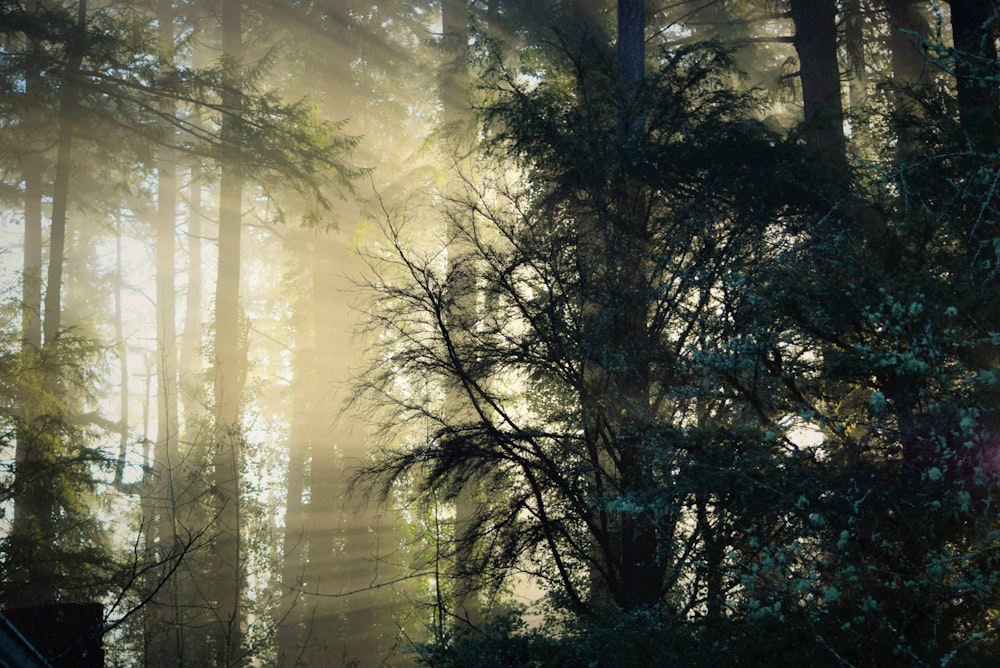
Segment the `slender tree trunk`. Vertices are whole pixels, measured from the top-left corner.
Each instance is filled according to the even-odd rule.
[[[24,183],[24,221],[25,225],[22,288],[22,355],[36,357],[42,345],[41,321],[42,249],[42,163],[41,148],[35,141],[31,141],[22,161]],[[24,600],[7,601],[11,605],[30,604],[34,594],[28,585],[31,581],[31,546],[38,542],[37,532],[40,523],[35,517],[36,513],[45,511],[44,505],[33,501],[35,494],[30,492],[25,498],[15,500],[13,531],[11,539],[11,560],[7,569],[23,594]],[[18,430],[15,456],[18,488],[24,488],[28,483],[31,460],[38,457],[34,449],[40,445],[31,433],[36,414],[36,408],[28,396],[22,396],[19,407],[21,423]],[[37,73],[36,58],[40,57],[40,48],[33,42],[29,47],[32,52],[26,79],[26,98],[37,92],[41,83]],[[39,129],[33,121],[26,129],[30,141],[34,139]],[[34,12],[36,7],[34,2],[29,2],[28,11]]]
[[[116,244],[114,302],[115,349],[118,357],[120,390],[119,399],[119,422],[121,429],[115,475],[115,482],[118,489],[126,493],[138,487],[142,492],[139,503],[144,521],[150,522],[156,511],[147,485],[148,479],[141,480],[138,485],[126,479],[130,445],[130,402],[128,350],[124,324],[124,305],[123,292],[125,283],[122,220],[119,212],[115,229]],[[144,666],[154,667],[160,646],[159,639],[162,630],[155,622],[148,606],[143,612],[143,642]],[[156,555],[156,536],[151,525],[147,525],[142,528],[146,555]],[[144,470],[148,470],[148,462],[144,460]]]
[[[45,344],[51,343],[58,335],[61,325],[61,308],[62,280],[65,251],[67,218],[73,139],[79,101],[79,75],[85,49],[86,29],[86,0],[79,0],[79,16],[78,25],[67,50],[66,74],[60,96],[56,166],[53,196],[49,262],[44,307],[43,336]]]
[[[442,103],[444,120],[447,127],[467,121],[469,104],[467,85],[468,35],[468,7],[465,0],[441,0],[442,24],[442,59],[438,75],[438,87]]]
[[[202,314],[203,307],[202,298],[203,283],[202,254],[203,217],[202,208],[202,180],[196,168],[190,171],[189,204],[187,223],[187,272],[188,276],[185,299],[183,331],[180,340],[178,363],[179,391],[183,417],[183,439],[186,448],[184,456],[189,456],[196,443],[201,441],[205,423],[203,399],[200,395],[204,361],[201,353],[202,337],[204,326]]]
[[[200,395],[203,382],[204,360],[201,350],[204,326],[203,317],[203,290],[202,245],[204,213],[203,206],[203,175],[200,167],[193,167],[190,171],[187,218],[187,267],[188,278],[185,298],[184,323],[179,352],[179,391],[184,419],[183,437],[189,454],[195,443],[201,440],[205,424],[204,397]],[[203,67],[207,60],[207,49],[197,41],[192,47],[192,67],[197,70]],[[200,126],[202,121],[196,116],[193,122]]]
[[[291,429],[289,434],[284,545],[284,557],[282,563],[283,600],[278,621],[278,654],[280,666],[297,666],[306,655],[309,627],[309,600],[304,594],[304,589],[309,583],[307,576],[307,557],[308,544],[303,496],[307,488],[307,462],[312,446],[310,425],[312,409],[316,396],[315,361],[318,357],[314,342],[313,306],[310,294],[302,297],[296,306],[293,372]]]
[[[42,343],[41,320],[42,250],[42,171],[41,156],[33,150],[25,158],[23,164],[25,187],[25,205],[24,210],[25,222],[23,280],[22,288],[23,310],[22,339],[25,345],[39,350]]]
[[[330,364],[338,355],[321,355],[320,348],[334,350],[334,329],[328,321],[338,308],[331,301],[337,294],[337,288],[331,285],[330,277],[333,273],[331,243],[323,233],[315,233],[305,240],[306,288],[295,324],[294,410],[289,452],[285,545],[284,582],[291,587],[301,587],[303,591],[295,592],[291,604],[295,606],[279,628],[279,644],[283,665],[317,665],[335,662],[342,657],[346,618],[341,601],[313,595],[345,590],[350,586],[337,575],[344,565],[343,547],[338,544],[340,485],[341,473],[335,463],[330,423],[334,408],[330,399],[330,384],[335,376]],[[303,501],[303,494],[308,494],[308,502]]]
[[[178,432],[177,364],[175,238],[177,198],[176,151],[164,145],[159,149],[157,163],[158,171],[156,227],[156,300],[158,387],[158,418],[157,459],[168,474],[179,463]],[[163,0],[159,19],[161,44],[173,44],[171,1]],[[175,114],[173,102],[167,102],[161,112],[167,115]]]
[[[901,87],[918,85],[925,80],[925,68],[927,61],[922,43],[929,33],[929,26],[921,11],[922,2],[915,0],[885,0],[890,28],[889,41],[894,82]]]
[[[861,0],[844,0],[843,6],[844,40],[849,76],[849,103],[851,109],[860,109],[867,98],[868,74],[867,58],[865,50],[866,35],[865,30],[868,21],[862,10]]]
[[[618,300],[607,304],[611,316],[608,337],[612,359],[623,359],[622,370],[608,369],[611,414],[620,449],[619,480],[622,493],[640,498],[651,473],[647,454],[643,450],[643,424],[649,419],[650,385],[649,365],[646,359],[648,300],[644,268],[649,237],[645,189],[631,174],[623,173],[614,205],[616,210],[608,236],[607,258],[614,258],[605,273],[612,282],[607,296]],[[644,141],[645,117],[639,107],[640,88],[645,74],[645,23],[644,0],[619,0],[617,54],[621,103],[618,121],[623,168],[636,145]],[[620,589],[616,594],[617,602],[625,608],[643,608],[655,605],[660,601],[663,585],[663,571],[658,552],[657,532],[648,512],[622,512],[620,519]]]
[[[186,264],[187,281],[185,287],[183,328],[178,340],[176,353],[177,367],[171,378],[176,378],[176,399],[171,405],[178,411],[179,421],[175,426],[179,433],[170,456],[170,472],[169,499],[163,499],[164,510],[171,518],[174,535],[182,538],[205,527],[211,520],[209,509],[200,500],[212,484],[214,476],[201,473],[210,459],[209,451],[213,445],[202,348],[205,325],[203,313],[203,185],[199,166],[189,170],[188,205],[186,212],[186,252],[183,256]],[[204,661],[211,653],[208,647],[205,629],[214,622],[205,606],[205,584],[202,579],[210,568],[200,554],[185,559],[163,598],[174,601],[169,610],[169,648],[162,653],[177,666],[188,665],[195,659]],[[192,67],[199,69],[207,63],[207,50],[198,39],[193,41]],[[189,16],[188,20],[194,23],[197,19]]]
[[[37,135],[42,129],[34,119],[37,114],[31,114],[31,119],[26,121],[27,148],[22,160],[22,174],[25,185],[24,192],[24,238],[22,295],[23,303],[22,340],[24,345],[39,349],[42,344],[41,322],[42,250],[42,146]],[[38,92],[41,83],[38,72],[37,59],[41,56],[39,46],[33,42],[30,47],[32,55],[28,60],[25,97],[30,100],[32,95]],[[35,12],[35,2],[28,2],[28,12]]]
[[[227,113],[222,122],[221,137],[236,152],[221,166],[218,269],[215,304],[215,380],[214,384],[215,424],[213,461],[216,522],[218,527],[211,577],[218,625],[214,632],[214,659],[216,666],[232,666],[240,663],[242,650],[242,615],[241,602],[244,586],[241,549],[239,488],[241,460],[240,406],[244,374],[245,356],[239,306],[242,187],[240,159],[238,154],[240,97],[237,91],[242,44],[242,4],[240,0],[222,0],[222,50],[228,73],[221,102]]]
[[[177,347],[176,318],[176,272],[175,268],[177,191],[176,163],[177,155],[169,139],[158,150],[157,160],[156,263],[156,294],[157,436],[154,451],[155,470],[154,483],[146,492],[154,497],[148,502],[154,509],[157,522],[149,532],[156,536],[155,544],[150,546],[162,558],[171,553],[178,539],[177,530],[178,495],[175,486],[183,477],[180,472]],[[174,577],[160,592],[161,605],[152,606],[148,616],[156,652],[150,658],[152,666],[177,666],[181,660],[183,647],[182,628],[175,617],[178,612],[177,581]],[[157,5],[160,44],[169,49],[174,41],[173,26],[174,12],[171,0],[160,0]],[[175,102],[167,100],[161,106],[161,112],[166,117],[175,115]],[[170,134],[172,125],[164,120],[164,131]]]
[[[645,8],[643,0],[618,0],[618,30],[617,51],[618,71],[621,90],[621,103],[619,111],[619,126],[620,140],[623,144],[641,141],[645,128],[645,116],[637,107],[639,88],[645,75]]]
[[[897,119],[898,133],[896,151],[897,164],[903,165],[911,159],[915,150],[909,118],[918,112],[918,106],[912,103],[910,89],[915,89],[924,83],[924,72],[926,61],[922,46],[922,38],[928,36],[929,28],[920,12],[919,3],[914,0],[886,0],[890,26],[889,44],[895,89],[894,102]]]
[[[452,130],[451,138],[459,147],[466,137],[469,103],[467,86],[468,38],[468,6],[464,0],[441,0],[442,22],[442,59],[438,79],[439,92],[442,102],[445,126]],[[474,489],[464,489],[456,501],[455,516],[455,538],[459,548],[456,552],[453,577],[455,594],[454,615],[464,623],[474,626],[478,624],[482,614],[478,580],[471,565],[472,551],[475,542],[472,527],[477,508]],[[474,281],[468,281],[467,294],[456,295],[456,317],[460,319],[471,318],[476,304]],[[448,236],[450,240],[449,257],[462,255],[462,248],[457,236],[451,229]],[[460,399],[453,396],[448,398],[456,407]],[[460,147],[456,153],[463,153]]]
[[[123,301],[124,273],[121,212],[118,213],[115,230],[116,251],[115,260],[114,303],[115,349],[119,364],[119,421],[121,428],[119,443],[119,451],[115,477],[118,487],[124,487],[129,445],[129,381],[128,350],[124,327],[124,310]]]
[[[722,621],[725,601],[723,594],[723,550],[724,544],[721,538],[719,528],[723,521],[720,517],[716,522],[716,526],[712,525],[710,511],[724,512],[718,509],[719,503],[712,503],[708,495],[698,495],[696,502],[696,509],[697,527],[702,539],[704,554],[704,573],[706,602],[705,607],[705,614],[708,621],[714,623]]]

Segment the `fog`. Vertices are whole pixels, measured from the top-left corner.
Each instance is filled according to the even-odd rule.
[[[788,656],[814,641],[843,663],[905,654],[943,665],[978,641],[995,637],[995,456],[987,452],[995,413],[996,317],[979,313],[995,284],[996,161],[996,69],[996,22],[988,3],[967,3],[954,17],[934,3],[881,0],[738,2],[464,1],[29,0],[0,7],[0,604],[10,616],[100,608],[100,617],[46,654],[56,666],[88,653],[110,666],[410,666],[426,651],[511,650],[588,660],[635,636],[693,658],[704,640],[758,657],[755,640],[789,627]],[[948,626],[923,613],[948,609]]]
[[[93,2],[65,7],[34,4],[4,12],[5,75],[25,94],[5,97],[8,133],[27,204],[5,201],[2,266],[14,342],[24,313],[26,345],[52,350],[59,340],[87,341],[87,349],[66,352],[81,377],[64,383],[65,411],[97,463],[87,466],[89,519],[80,540],[101,542],[112,556],[113,585],[66,594],[66,580],[30,564],[31,575],[10,585],[8,607],[95,597],[104,605],[105,645],[112,665],[376,665],[395,662],[403,624],[425,596],[426,583],[407,576],[415,559],[412,537],[395,508],[345,491],[354,471],[371,453],[370,427],[359,413],[344,410],[369,344],[358,335],[365,267],[358,249],[376,243],[373,222],[375,196],[394,197],[436,178],[434,34],[441,13],[435,4],[364,5],[134,3],[130,6]],[[32,562],[63,560],[60,529],[40,527],[51,547],[33,553]],[[27,504],[11,499],[16,534],[28,520]],[[44,338],[30,333],[30,322],[57,320]],[[24,435],[17,440],[17,461],[31,458]],[[407,626],[415,641],[422,634],[420,622]],[[30,197],[39,197],[40,211],[33,214]],[[62,215],[65,233],[51,226]]]
[[[60,419],[72,424],[69,451],[87,459],[74,499],[43,491],[6,497],[13,545],[42,540],[7,586],[7,607],[95,599],[104,606],[105,648],[113,665],[391,665],[413,661],[400,652],[450,624],[442,598],[452,595],[433,536],[452,530],[456,510],[446,503],[427,516],[405,504],[406,489],[381,497],[363,483],[348,491],[357,470],[391,434],[372,407],[350,401],[381,334],[364,326],[372,264],[386,248],[385,224],[404,217],[408,235],[433,253],[445,251],[448,222],[442,214],[468,150],[474,82],[466,70],[469,9],[491,18],[495,38],[514,35],[498,3],[263,3],[97,2],[31,3],[4,11],[5,107],[6,176],[2,256],[9,348],[25,357],[58,350],[71,370],[24,377],[10,406],[28,421],[45,410],[24,397],[53,389]],[[69,578],[60,565],[82,556],[58,521],[38,521],[39,507],[85,518],[71,533],[83,544],[100,544],[109,574]],[[38,458],[30,433],[19,426],[8,455],[20,463]],[[537,585],[524,579],[509,593],[529,607],[539,598]],[[672,28],[662,34],[689,39],[695,31]],[[600,24],[595,3],[586,16]]]

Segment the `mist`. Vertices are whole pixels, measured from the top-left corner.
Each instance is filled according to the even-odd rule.
[[[996,291],[997,12],[986,3],[929,3],[888,0],[663,3],[574,1],[302,2],[28,1],[0,7],[0,603],[28,649],[58,665],[171,666],[646,665],[707,662],[698,647],[714,647],[731,660],[882,665],[903,655],[929,663],[984,660],[996,646],[996,335]],[[58,638],[44,631],[47,617],[79,609],[93,617]]]

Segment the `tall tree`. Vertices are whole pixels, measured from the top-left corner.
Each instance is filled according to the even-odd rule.
[[[79,76],[87,41],[87,13],[85,0],[79,3],[75,20],[57,15],[66,31],[65,53],[57,116],[56,158],[48,266],[45,278],[44,311],[31,311],[42,305],[34,301],[41,290],[41,275],[31,275],[40,267],[41,239],[40,224],[41,206],[39,186],[40,174],[39,155],[28,159],[26,206],[25,283],[26,291],[24,323],[25,353],[33,358],[47,348],[44,355],[54,361],[58,356],[56,339],[60,331],[62,312],[61,302],[73,140],[79,92]],[[22,398],[23,422],[17,442],[16,469],[20,491],[15,500],[14,517],[14,566],[11,570],[21,584],[14,603],[23,605],[55,600],[59,584],[57,557],[43,547],[55,541],[58,498],[48,487],[45,478],[55,473],[60,455],[58,424],[47,428],[41,423],[66,419],[58,408],[50,412],[45,403],[34,405],[39,389],[59,405],[66,401],[60,392],[57,368],[53,367],[38,381],[46,387],[25,392]],[[40,51],[34,48],[28,69],[31,87],[38,85],[40,79],[34,71]]]
[[[307,505],[304,496],[309,489],[308,463],[314,446],[315,423],[317,419],[316,360],[317,355],[315,330],[312,320],[320,311],[312,308],[315,293],[309,290],[309,280],[304,288],[292,322],[295,333],[293,344],[295,355],[292,365],[292,372],[295,380],[288,451],[288,467],[286,476],[284,554],[281,581],[287,592],[286,599],[282,602],[277,641],[278,658],[283,666],[293,666],[311,660],[309,644],[312,636],[310,609],[313,605],[306,594],[311,583],[309,537],[306,532],[306,517]],[[312,265],[319,253],[313,252],[307,255],[310,260],[307,274],[311,277],[315,270]]]
[[[156,321],[157,431],[154,452],[154,482],[147,491],[153,497],[147,505],[156,519],[147,536],[147,547],[151,554],[161,553],[164,558],[173,552],[183,530],[179,525],[177,515],[181,501],[177,487],[182,485],[180,471],[181,458],[178,404],[176,308],[176,232],[178,180],[177,175],[177,154],[172,147],[173,124],[172,120],[162,120],[164,139],[156,154],[157,170],[155,228],[156,260]],[[151,608],[147,615],[147,665],[177,666],[183,658],[183,640],[176,577],[160,593],[162,604]],[[170,54],[174,46],[175,9],[172,0],[159,0],[156,5],[159,47],[165,70],[172,66]],[[164,119],[173,119],[176,114],[176,102],[167,96],[162,100],[159,111]]]
[[[42,306],[42,195],[43,143],[37,135],[43,129],[33,119],[37,118],[37,110],[25,120],[26,147],[22,159],[22,172],[24,183],[24,240],[22,294],[24,316],[23,337],[26,346],[40,348],[42,343],[41,322]],[[25,69],[25,95],[28,100],[41,89],[40,68],[41,46],[37,37],[29,36],[29,53]],[[37,12],[37,1],[29,0],[25,10],[30,14]]]
[[[242,599],[244,595],[244,558],[240,541],[241,403],[246,360],[240,310],[240,281],[243,167],[240,153],[241,139],[242,17],[243,5],[241,0],[221,0],[222,61],[225,74],[222,95],[223,118],[219,138],[234,152],[222,162],[219,192],[219,231],[218,270],[215,295],[214,388],[213,486],[218,534],[210,577],[216,621],[213,631],[213,661],[218,667],[238,665],[242,658]]]
[[[438,499],[455,500],[466,487],[483,490],[468,531],[454,536],[479,570],[485,586],[503,583],[512,572],[525,571],[551,586],[561,606],[579,612],[597,609],[687,614],[702,598],[687,576],[708,538],[680,521],[690,510],[693,480],[703,480],[706,491],[724,488],[726,477],[712,479],[712,456],[751,443],[753,427],[721,417],[713,430],[691,428],[696,379],[723,372],[694,350],[715,324],[715,308],[752,320],[751,310],[730,291],[761,248],[760,210],[743,210],[726,188],[748,188],[759,165],[719,174],[707,168],[726,146],[766,146],[767,133],[744,117],[748,100],[711,87],[726,59],[716,52],[685,51],[639,82],[603,61],[599,51],[569,47],[562,60],[544,63],[551,80],[529,90],[498,57],[486,132],[498,156],[515,157],[527,183],[521,191],[502,178],[467,181],[472,198],[450,212],[446,222],[463,243],[451,244],[446,271],[433,258],[410,253],[391,220],[387,222],[396,253],[378,286],[374,320],[392,353],[377,359],[362,381],[392,407],[392,431],[418,417],[430,432],[382,453],[368,471],[391,482],[416,475],[416,496],[431,507]],[[493,305],[482,317],[469,318],[461,301],[479,284]],[[737,369],[757,367],[759,348],[734,340]],[[755,465],[768,465],[777,452],[766,446],[751,456]],[[717,547],[725,553],[721,524],[714,523]],[[430,391],[439,383],[449,396],[435,398]],[[735,324],[726,336],[751,336]],[[725,293],[737,301],[714,304]],[[767,149],[751,153],[767,162]],[[635,84],[635,109],[628,104]],[[741,414],[734,406],[721,414]]]
[[[620,454],[617,464],[621,493],[628,498],[640,497],[651,472],[651,454],[644,448],[642,434],[650,416],[651,392],[651,370],[646,343],[649,339],[650,305],[647,292],[648,278],[644,271],[650,243],[649,194],[640,182],[626,168],[612,194],[617,201],[612,204],[613,213],[608,230],[602,230],[610,266],[599,268],[596,277],[605,276],[619,291],[619,304],[599,304],[600,312],[609,309],[613,314],[599,335],[609,342],[603,356],[605,360],[615,360],[613,369],[604,361],[601,383],[609,394],[599,399],[611,403],[615,421],[606,426],[621,439]],[[641,153],[646,131],[646,114],[640,102],[640,94],[645,75],[645,0],[618,0],[617,60],[620,91],[618,119],[620,154]],[[651,608],[659,602],[663,591],[664,573],[657,529],[648,511],[626,511],[620,514],[620,589],[616,602],[626,608]]]

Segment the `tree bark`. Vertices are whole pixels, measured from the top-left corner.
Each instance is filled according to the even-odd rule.
[[[179,352],[179,390],[184,418],[183,438],[189,449],[200,439],[206,420],[202,399],[199,394],[203,371],[204,359],[201,352],[203,325],[203,276],[202,259],[204,210],[203,197],[204,180],[201,168],[196,166],[190,170],[189,201],[187,223],[187,260],[188,278],[185,298],[184,323]],[[192,67],[197,70],[207,65],[207,49],[196,39],[192,47]],[[196,108],[194,123],[200,127],[203,125]]]
[[[38,135],[43,129],[37,119],[37,114],[33,112],[25,122],[25,132],[27,139],[26,149],[22,159],[22,176],[25,184],[24,193],[24,239],[22,293],[23,304],[22,325],[22,340],[24,345],[39,349],[42,344],[41,322],[42,308],[41,286],[42,282],[42,144]],[[25,97],[30,101],[33,94],[38,93],[42,82],[38,70],[38,60],[41,56],[41,49],[33,38],[29,47],[31,54],[27,61],[25,81]],[[36,12],[36,1],[28,0],[27,12]]]
[[[833,172],[846,174],[846,145],[843,130],[843,109],[840,86],[840,69],[837,54],[836,0],[791,0],[791,13],[795,28],[794,45],[800,62],[800,75],[807,140],[814,150],[829,166]]]
[[[896,83],[904,87],[921,84],[924,80],[926,60],[922,44],[929,32],[929,26],[920,9],[921,3],[914,0],[885,0],[890,25],[889,44],[891,50],[893,77]]]
[[[860,109],[867,98],[867,85],[868,81],[867,58],[865,51],[865,43],[866,39],[865,30],[868,20],[862,9],[861,0],[845,0],[843,4],[844,43],[849,75],[849,107]]]
[[[157,164],[158,170],[156,228],[156,302],[157,336],[158,412],[157,461],[167,475],[179,464],[178,436],[177,359],[175,241],[176,209],[177,201],[176,152],[167,145],[159,149]],[[171,0],[163,0],[160,5],[160,40],[162,44],[173,44]],[[173,115],[175,111],[173,102],[166,102],[161,110],[164,115]]]
[[[282,583],[285,590],[278,620],[278,656],[281,667],[314,663],[308,655],[309,649],[310,601],[304,589],[311,584],[305,556],[309,546],[303,497],[307,489],[307,462],[312,449],[312,424],[315,420],[313,407],[317,394],[315,361],[318,357],[314,341],[313,313],[319,313],[313,308],[312,291],[296,305],[296,314],[292,324],[294,328],[293,394],[291,422],[288,446],[288,467],[286,481],[286,502]],[[315,254],[297,246],[293,249],[301,255],[308,255],[311,265]]]
[[[42,276],[42,168],[41,147],[31,141],[22,159],[24,185],[24,221],[25,225],[22,288],[22,355],[37,356],[42,344],[41,320],[42,310],[41,294]],[[30,546],[37,542],[36,530],[40,523],[35,515],[46,512],[45,504],[34,498],[38,493],[29,493],[26,497],[15,500],[13,529],[11,539],[11,560],[7,569],[26,599],[7,602],[11,604],[31,603],[34,594],[27,585],[32,581]],[[35,449],[38,445],[32,435],[32,425],[36,416],[36,408],[27,396],[21,396],[19,409],[21,423],[18,430],[15,457],[18,488],[27,485],[31,460],[39,457]],[[26,77],[27,98],[40,86],[35,59],[40,57],[40,49],[33,40],[30,47],[33,57],[29,59],[29,70]],[[30,141],[40,129],[34,121],[25,129]],[[36,8],[34,1],[28,3],[28,11],[34,12]]]

